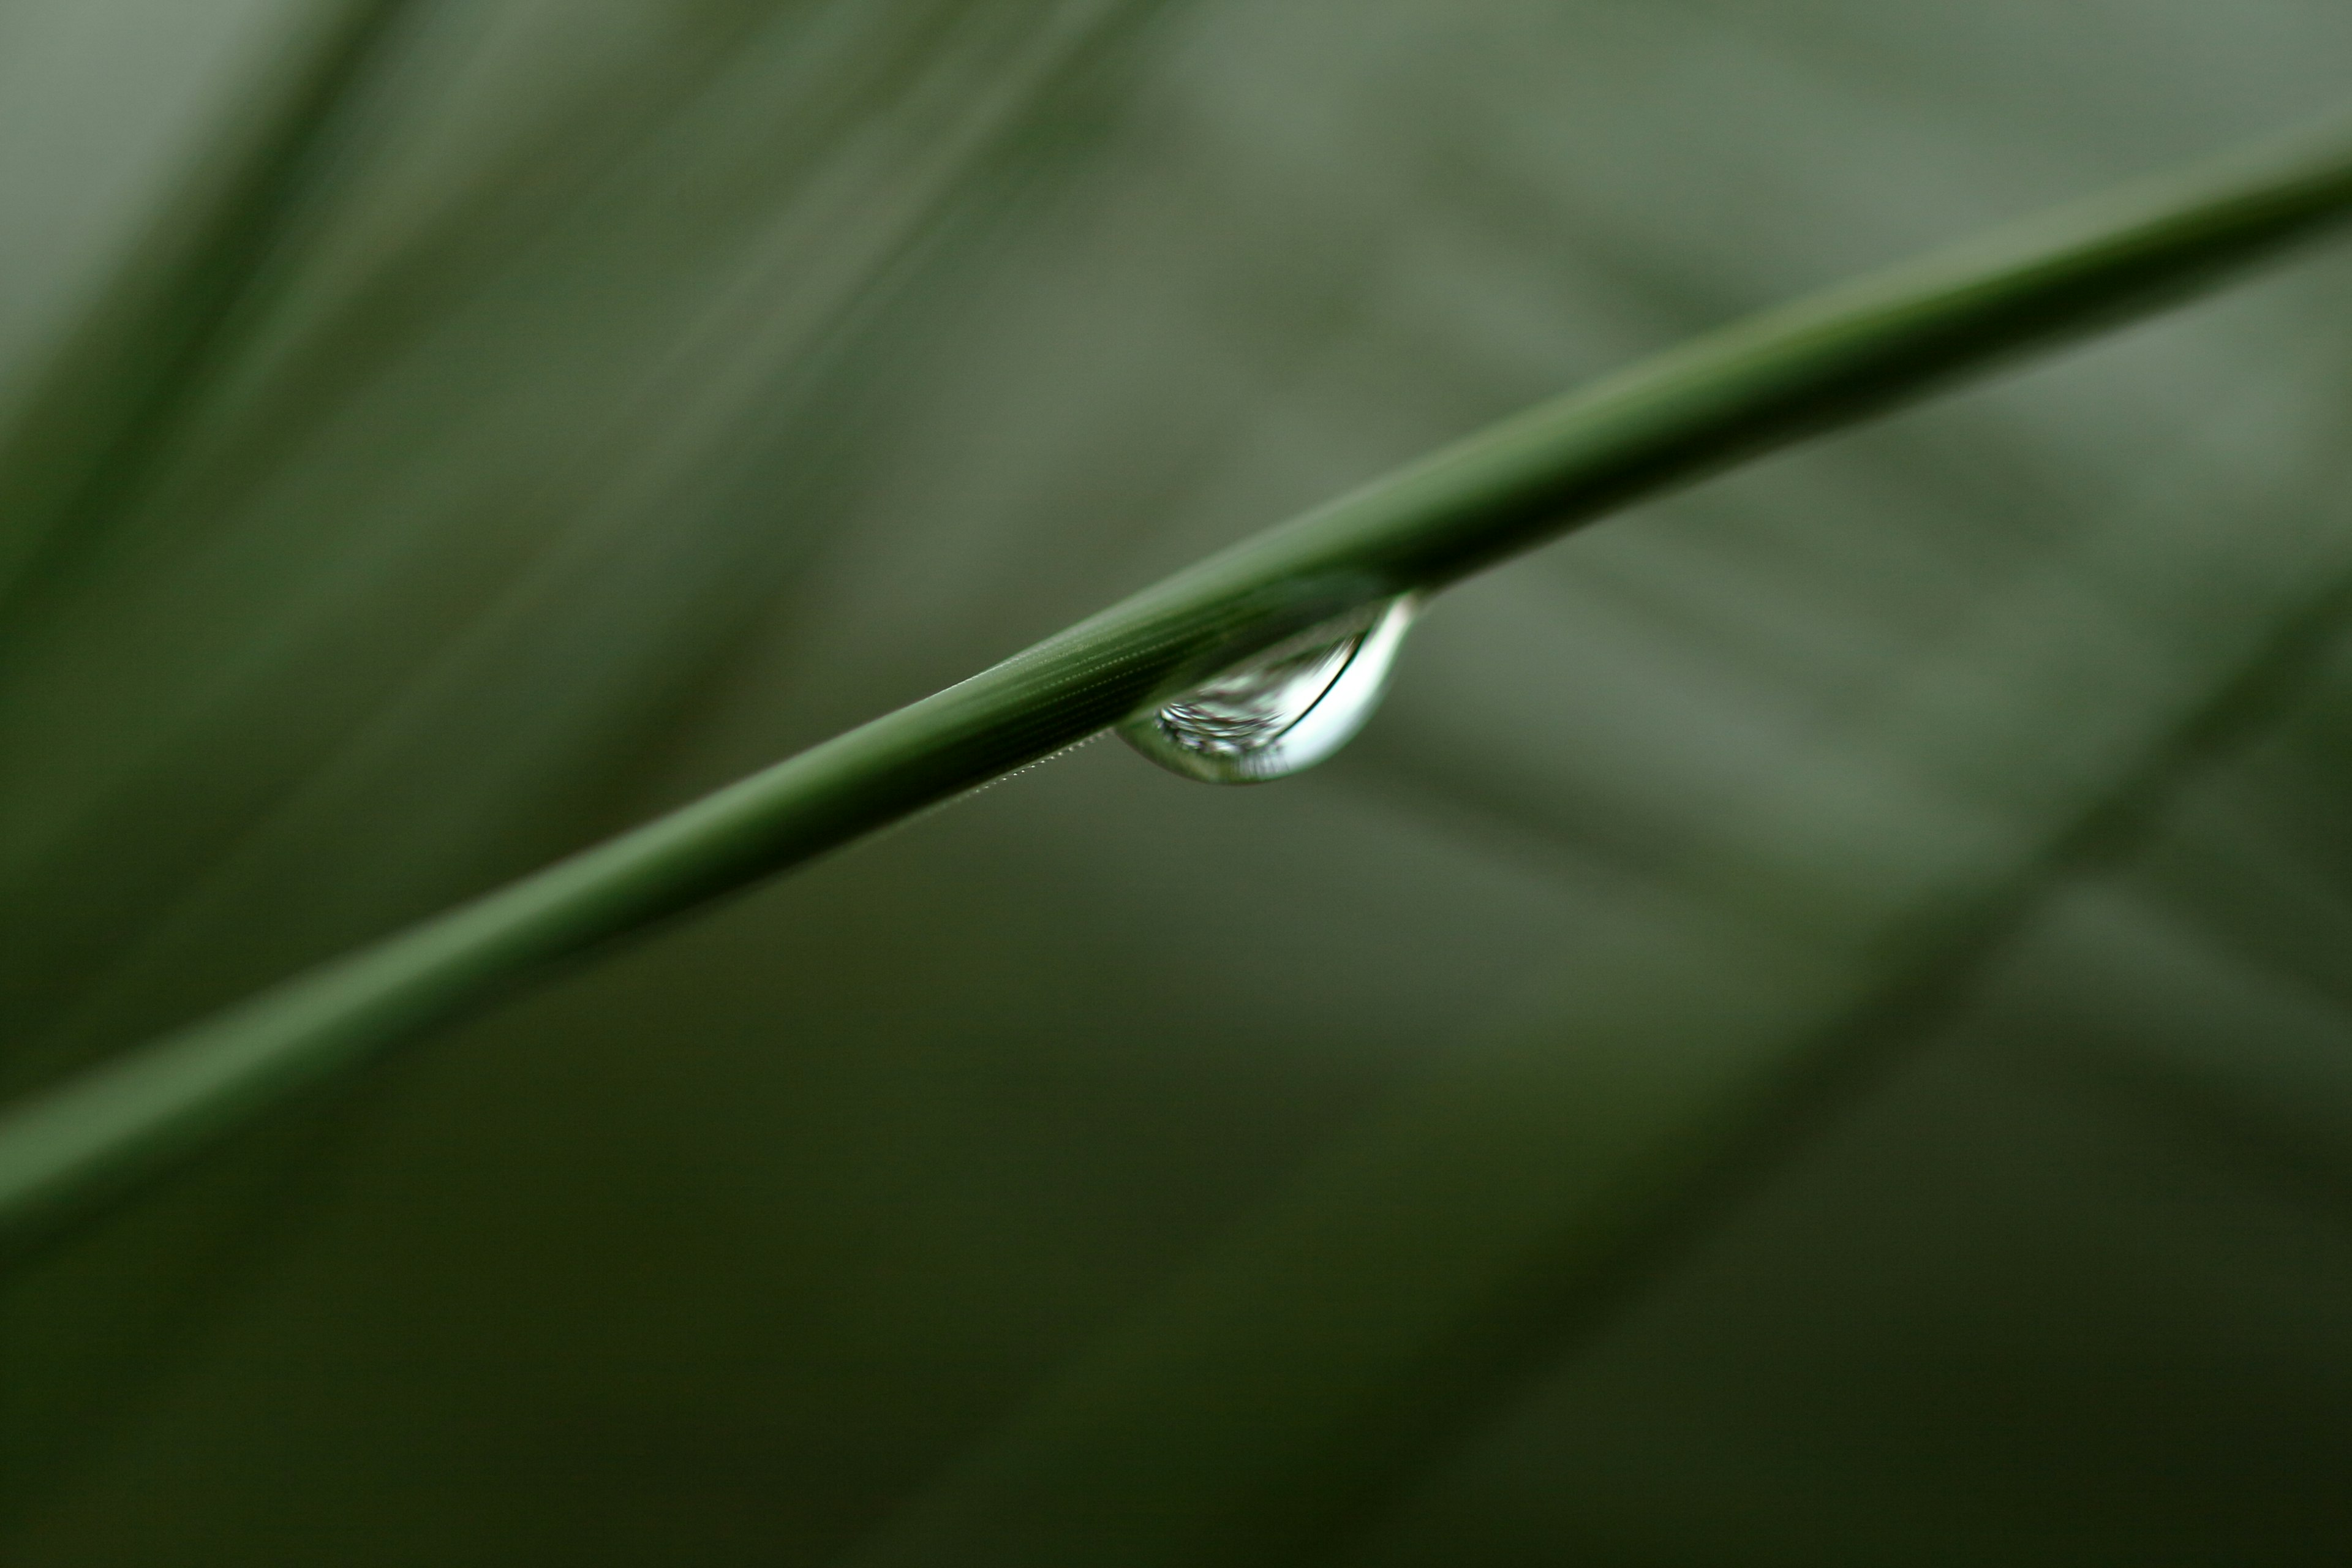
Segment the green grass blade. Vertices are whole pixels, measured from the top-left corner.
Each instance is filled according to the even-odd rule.
[[[825,853],[1085,738],[1174,685],[1352,606],[1409,589],[1437,588],[1614,509],[1811,433],[1882,411],[1958,375],[2158,306],[2352,215],[2352,149],[2339,132],[2158,183],[1759,317],[1541,406],[1184,572],[971,679],[863,726],[624,836],[303,976],[23,1104],[0,1120],[0,1240],[22,1241],[285,1098],[487,1000],[551,965]]]
[[[2245,605],[2237,633],[2129,697],[2106,767],[2079,773],[2045,744],[1993,833],[1885,861],[1885,874],[1867,886],[1790,867],[1743,908],[1706,868],[1628,900],[1613,927],[1560,961],[1544,1006],[1486,1039],[1465,1040],[1308,1163],[1295,1182],[1064,1366],[837,1568],[918,1568],[968,1562],[1168,1568],[1340,1560],[1333,1547],[1452,1446],[1472,1436],[1508,1393],[1603,1330],[1614,1310],[1875,1081],[1893,1058],[1921,1045],[1983,964],[2065,881],[2127,846],[2198,769],[2242,742],[2338,647],[2352,601],[2352,541],[2306,528],[2302,504],[2248,518],[2242,537],[2262,566],[2241,579],[2210,563],[2190,604]],[[2087,639],[2063,624],[2044,624],[2000,701],[1977,717],[1942,716],[1983,752],[2010,756],[2081,716],[2064,670]],[[1796,829],[1820,802],[1759,813]]]
[[[107,522],[147,479],[158,449],[185,413],[244,306],[290,242],[363,84],[411,10],[408,0],[336,0],[318,7],[283,68],[225,141],[225,154],[189,174],[185,193],[138,247],[135,258],[57,359],[0,452],[0,633],[8,629],[31,584],[105,533]]]

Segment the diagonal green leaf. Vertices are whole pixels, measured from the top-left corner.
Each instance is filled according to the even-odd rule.
[[[1558,966],[1541,1016],[1445,1058],[1311,1163],[1299,1179],[1056,1374],[845,1563],[866,1568],[954,1563],[1237,1564],[1317,1560],[1544,1357],[1566,1354],[1664,1258],[1948,1011],[1950,997],[2065,878],[2114,855],[2199,766],[2237,742],[2337,646],[2352,600],[2352,534],[2313,527],[2300,486],[2289,500],[2201,542],[2202,566],[2167,603],[2184,668],[2125,684],[2090,767],[2052,738],[2083,723],[2074,678],[2105,660],[2096,633],[2046,614],[2001,624],[2011,648],[1996,701],[1957,709],[1928,671],[1906,683],[1895,747],[1964,805],[2001,803],[1962,831],[1920,831],[1940,810],[1923,788],[1887,829],[1815,788],[1760,791],[1738,837],[1626,906],[1613,927]],[[2018,759],[1992,788],[1971,791],[1956,757],[1971,752]],[[1880,875],[1857,880],[1820,847],[1836,834]],[[1739,862],[1775,839],[1811,847],[1767,868]],[[2209,646],[2192,629],[2221,605],[2235,626]],[[1960,664],[1984,670],[1995,658],[1973,647]]]
[[[277,989],[20,1107],[0,1123],[0,1234],[23,1240],[300,1089],[325,1079],[565,960],[837,847],[1082,740],[1160,692],[1336,614],[1401,591],[1437,588],[1618,507],[1811,433],[1881,412],[1953,377],[2154,307],[2330,226],[2352,210],[2352,154],[2334,134],[2158,183],[1758,318],[1546,405],[1193,568],[965,682],[849,732],[686,808]]]

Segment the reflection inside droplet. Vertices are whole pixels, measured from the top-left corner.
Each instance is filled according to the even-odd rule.
[[[1416,606],[1412,595],[1403,595],[1327,622],[1256,655],[1119,726],[1127,743],[1169,770],[1203,782],[1234,784],[1261,782],[1286,776],[1330,756],[1360,730],[1377,706]]]

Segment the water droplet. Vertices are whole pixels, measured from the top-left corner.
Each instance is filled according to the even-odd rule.
[[[1292,774],[1334,753],[1361,728],[1380,701],[1403,637],[1418,607],[1410,594],[1328,621],[1257,654],[1118,727],[1122,739],[1150,760],[1188,778],[1227,784],[1263,782]]]

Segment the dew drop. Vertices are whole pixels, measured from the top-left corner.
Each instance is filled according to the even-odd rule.
[[[1122,740],[1157,763],[1188,778],[1221,784],[1257,783],[1287,776],[1330,756],[1356,734],[1377,707],[1418,604],[1409,594],[1324,623],[1255,655],[1118,727]]]

